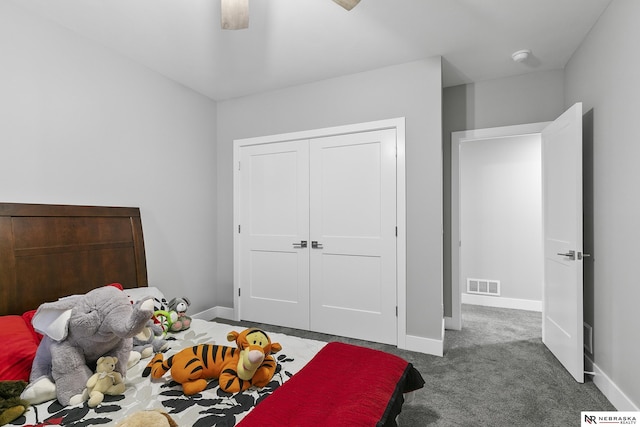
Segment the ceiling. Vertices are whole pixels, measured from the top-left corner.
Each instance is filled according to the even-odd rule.
[[[250,0],[249,29],[233,31],[220,29],[220,0],[9,0],[18,6],[51,20],[74,32],[109,48],[216,101],[335,77],[439,55],[443,57],[443,85],[450,86],[537,71],[562,69],[611,0],[363,0],[349,12],[330,0]],[[533,54],[525,63],[515,63],[511,58],[512,52],[529,48]]]

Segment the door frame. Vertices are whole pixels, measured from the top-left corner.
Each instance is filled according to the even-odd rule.
[[[460,243],[460,151],[462,144],[497,138],[522,136],[534,134],[541,134],[542,130],[552,122],[540,122],[535,123],[509,126],[452,132],[451,137],[451,256],[451,317],[445,317],[445,329],[456,330],[462,330],[461,301],[462,284],[461,282]]]
[[[239,294],[240,260],[239,217],[240,213],[239,206],[240,187],[239,183],[240,153],[240,148],[244,146],[332,136],[387,129],[395,129],[396,133],[396,220],[397,224],[396,257],[397,266],[396,271],[397,327],[397,348],[406,349],[406,232],[406,186],[405,163],[405,117],[400,117],[389,119],[316,129],[233,140],[233,166],[234,174],[233,178],[234,194],[233,201],[234,267],[234,319],[238,322],[241,318],[241,307]]]

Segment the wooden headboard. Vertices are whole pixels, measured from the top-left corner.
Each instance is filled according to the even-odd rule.
[[[38,307],[43,302],[54,301],[63,296],[85,293],[94,288],[118,281],[126,288],[148,286],[143,234],[139,208],[4,203],[0,203],[0,315],[19,314]]]

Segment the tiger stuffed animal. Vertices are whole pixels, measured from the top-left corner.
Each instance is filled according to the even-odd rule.
[[[187,348],[164,360],[162,353],[156,354],[149,363],[143,373],[144,378],[150,374],[153,379],[160,379],[166,372],[170,371],[173,380],[181,384],[185,395],[191,395],[201,392],[206,388],[208,379],[219,379],[220,388],[225,392],[236,393],[247,389],[252,386],[263,387],[267,385],[274,375],[277,363],[271,354],[280,351],[283,347],[278,343],[272,343],[269,337],[264,331],[254,328],[249,328],[240,333],[233,331],[227,335],[227,340],[236,342],[237,348],[226,346],[210,344],[202,344]]]

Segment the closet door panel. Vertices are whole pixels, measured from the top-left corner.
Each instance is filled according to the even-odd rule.
[[[309,199],[308,140],[241,147],[240,157],[240,299],[242,319],[305,329],[309,329],[309,252],[301,243],[309,238]]]
[[[396,293],[396,239],[395,235],[396,217],[396,164],[395,160],[396,140],[395,130],[382,130],[314,139],[310,143],[310,241],[318,243],[310,251],[310,322],[311,330],[392,344],[397,344]]]
[[[380,275],[381,266],[380,257],[374,256],[345,256],[341,254],[322,254],[322,261],[323,287],[317,290],[318,294],[314,295],[319,306],[336,310],[356,311],[370,313],[380,313],[382,309],[382,302],[380,297],[382,293]]]

